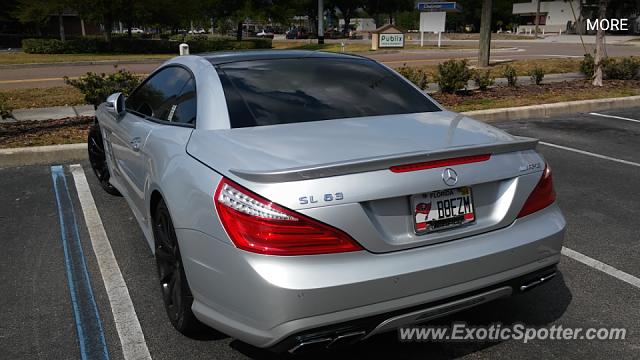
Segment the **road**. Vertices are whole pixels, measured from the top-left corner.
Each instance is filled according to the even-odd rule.
[[[10,66],[0,67],[0,89],[46,87],[59,86],[64,84],[62,80],[63,76],[75,77],[83,75],[88,72],[105,73],[110,73],[122,68],[141,74],[148,74],[163,62],[161,60],[140,62],[119,62],[117,70],[111,63],[95,64],[87,64],[32,66]],[[581,43],[557,43],[546,41],[513,41],[495,41],[494,45],[501,48],[494,49],[491,55],[491,61],[510,60],[560,58],[573,57],[582,58],[584,51]],[[450,40],[443,44],[468,45],[468,49],[454,50],[406,50],[372,54],[364,53],[364,55],[394,67],[405,65],[421,65],[436,64],[451,58],[469,58],[473,63],[477,58],[477,41],[469,40]],[[640,54],[640,46],[621,43],[607,45],[607,53],[611,56],[627,56]],[[593,51],[593,44],[586,44],[588,50]],[[347,44],[346,51],[350,48]]]
[[[61,167],[39,166],[0,169],[0,225],[1,231],[0,280],[4,289],[0,298],[0,352],[3,358],[79,358],[81,352],[67,278],[69,265],[74,275],[83,274],[82,262],[67,262],[64,243],[85,262],[90,286],[81,290],[94,299],[109,357],[120,360],[123,356],[109,301],[97,263],[69,166]],[[559,204],[567,218],[568,226],[565,247],[613,267],[637,280],[640,275],[640,238],[637,227],[640,210],[640,152],[640,121],[640,108],[600,113],[620,118],[586,114],[503,123],[498,126],[514,134],[538,137],[542,142],[538,148],[552,168]],[[640,287],[621,280],[618,273],[605,272],[563,255],[559,267],[560,275],[546,284],[522,295],[496,301],[433,322],[442,326],[461,321],[476,325],[524,323],[531,326],[596,327],[619,327],[628,329],[626,340],[595,341],[579,340],[572,341],[536,340],[525,344],[515,340],[496,342],[426,342],[400,343],[395,332],[378,336],[350,348],[311,355],[311,358],[351,358],[434,359],[519,358],[636,358],[640,349]],[[214,332],[202,333],[195,338],[183,337],[172,328],[165,314],[157,282],[154,259],[124,199],[108,195],[101,190],[87,163],[83,163],[90,190],[143,332],[146,346],[153,359],[222,359],[273,358],[270,354]],[[60,219],[76,219],[77,235],[73,221],[65,221],[66,230],[62,238]],[[54,189],[52,178],[61,175]],[[97,339],[95,330],[89,340]]]

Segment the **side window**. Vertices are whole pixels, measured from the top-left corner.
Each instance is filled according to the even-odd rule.
[[[186,70],[180,67],[170,66],[158,72],[148,79],[126,100],[126,110],[137,115],[144,117],[150,117],[154,119],[159,120],[189,124],[195,123],[195,84],[190,73]],[[181,104],[189,102],[189,96],[191,96],[193,105],[193,111],[192,118],[186,119],[189,115],[186,110],[189,106],[181,106]],[[192,94],[185,93],[186,90],[192,88]]]
[[[176,103],[173,106],[173,112],[169,114],[167,120],[174,123],[191,124],[191,125],[195,124],[196,118],[196,88],[194,79],[190,78],[185,85],[177,99]]]

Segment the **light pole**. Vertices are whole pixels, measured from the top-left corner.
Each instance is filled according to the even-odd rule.
[[[323,0],[318,0],[318,32],[317,36],[318,40],[318,44],[324,44],[324,32],[323,15],[324,11]]]

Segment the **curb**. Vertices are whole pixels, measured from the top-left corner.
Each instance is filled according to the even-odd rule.
[[[13,167],[29,165],[37,165],[78,161],[84,160],[88,158],[87,151],[87,146],[84,142],[78,144],[56,145],[16,148],[0,149],[0,168]]]
[[[540,118],[577,113],[581,113],[633,107],[640,107],[640,96],[633,96],[629,97],[597,99],[518,107],[494,109],[465,112],[461,114],[489,123],[534,118]],[[84,142],[79,144],[57,145],[19,148],[0,149],[0,168],[30,165],[36,165],[87,160],[87,146]]]
[[[482,110],[463,112],[464,115],[489,123],[516,120],[520,120],[530,118],[543,118],[574,113],[582,113],[600,111],[614,109],[620,109],[634,107],[640,107],[640,96],[628,96],[630,97],[611,98],[575,101],[517,107]]]

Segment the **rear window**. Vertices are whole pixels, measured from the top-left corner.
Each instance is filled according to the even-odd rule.
[[[232,128],[249,127],[345,118],[439,111],[438,107],[424,95],[394,73],[372,61],[364,59],[295,58],[244,61],[222,64],[217,67],[225,93]]]

